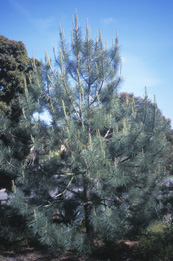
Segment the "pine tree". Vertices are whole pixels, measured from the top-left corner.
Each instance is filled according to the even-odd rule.
[[[37,91],[33,86],[35,81],[33,75],[36,71],[36,64],[37,66],[37,71],[41,78],[41,63],[28,57],[26,49],[23,43],[19,41],[13,41],[1,35],[0,36],[0,189],[5,189],[8,194],[12,189],[12,181],[14,182],[18,174],[18,166],[20,166],[22,160],[26,158],[30,151],[31,137],[27,127],[23,128],[19,122],[24,110],[21,105],[21,100],[24,93],[25,86],[27,83],[28,88],[33,94],[33,101],[37,101]],[[1,248],[5,247],[9,248],[9,244],[19,239],[24,232],[25,228],[25,221],[21,215],[16,213],[12,206],[4,205],[0,202],[0,242]]]
[[[5,164],[1,164],[2,166],[0,169],[0,189],[3,188],[10,190],[12,185],[12,181],[15,177],[14,171],[8,171],[8,165],[10,165],[10,158],[12,157],[20,160],[26,156],[29,152],[28,144],[30,141],[30,135],[27,134],[27,131],[22,132],[19,125],[18,125],[20,117],[22,113],[22,109],[20,106],[20,97],[24,92],[25,80],[29,88],[30,82],[34,81],[32,74],[34,73],[34,69],[33,60],[28,57],[26,49],[23,43],[21,42],[10,40],[4,36],[0,35],[0,127],[0,147],[3,147],[3,155],[0,155],[0,160],[5,160],[6,162],[7,168],[4,167]],[[35,62],[39,72],[41,69],[41,64],[37,59]],[[8,152],[13,146],[13,156]],[[21,153],[18,153],[18,149],[20,146]]]
[[[40,95],[40,103],[34,104],[32,93],[25,88],[25,94],[21,102],[23,109],[23,114],[20,119],[20,125],[23,130],[27,128],[30,133],[32,141],[30,154],[16,166],[16,172],[18,177],[13,186],[12,204],[17,208],[19,212],[27,218],[28,227],[42,244],[48,246],[50,250],[55,252],[59,249],[73,249],[88,254],[92,251],[94,238],[100,237],[105,241],[109,242],[119,239],[130,233],[136,234],[150,223],[157,215],[157,185],[166,174],[164,159],[168,152],[168,144],[165,137],[170,125],[163,117],[155,102],[150,102],[146,93],[144,99],[125,94],[119,94],[118,90],[121,82],[121,59],[119,54],[118,37],[113,40],[112,46],[109,50],[103,43],[100,29],[95,41],[91,39],[88,20],[86,26],[86,34],[83,41],[81,29],[78,24],[78,18],[75,14],[71,45],[66,45],[60,25],[60,44],[59,55],[56,59],[57,69],[53,70],[48,55],[46,55],[47,80],[46,85],[36,81],[35,87]],[[46,127],[44,123],[34,119],[35,108],[44,105],[50,113],[52,120],[52,124]]]
[[[166,167],[170,176],[166,177],[160,185],[160,196],[159,198],[161,207],[160,212],[160,216],[162,216],[167,222],[170,226],[170,229],[173,229],[173,193],[172,195],[173,187],[173,130],[171,129],[167,136],[168,141],[170,141],[171,147],[170,152],[167,158],[166,159]]]

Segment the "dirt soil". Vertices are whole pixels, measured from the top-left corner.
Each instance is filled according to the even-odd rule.
[[[96,250],[92,256],[88,258],[84,257],[80,257],[75,254],[76,253],[70,252],[66,252],[62,255],[55,258],[52,257],[42,250],[35,249],[34,247],[29,247],[25,246],[19,251],[10,251],[0,252],[0,261],[2,260],[7,261],[20,261],[18,260],[26,261],[30,260],[37,261],[35,260],[56,261],[106,261],[104,260],[111,261],[148,261],[148,259],[145,254],[141,250],[139,246],[139,242],[135,241],[120,241],[116,243],[116,244],[108,246],[102,245],[98,245],[97,249]]]

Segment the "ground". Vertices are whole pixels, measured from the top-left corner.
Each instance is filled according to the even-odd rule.
[[[73,252],[65,252],[61,255],[54,257],[50,256],[42,247],[42,249],[34,246],[30,247],[27,245],[26,240],[22,240],[13,246],[8,246],[5,250],[1,244],[0,247],[0,260],[9,261],[20,261],[18,260],[26,261],[30,260],[59,261],[173,261],[173,230],[172,225],[160,221],[153,224],[148,228],[146,232],[140,235],[136,241],[128,240],[122,240],[109,244],[109,245],[104,243],[98,239],[94,241],[96,248],[95,252],[88,258],[83,256],[79,256]]]
[[[67,252],[60,256],[55,258],[53,258],[42,250],[39,250],[34,248],[24,247],[19,251],[12,251],[0,252],[0,260],[13,261],[17,260],[16,261],[20,260],[24,261],[31,260],[42,260],[49,261],[47,260],[56,261],[54,260],[61,261],[103,261],[101,260],[118,261],[140,261],[144,260],[148,261],[148,259],[145,259],[145,253],[142,253],[139,248],[139,242],[137,241],[119,241],[119,242],[113,245],[109,246],[102,245],[98,247],[96,251],[93,255],[93,256],[88,258],[84,257],[80,257],[75,254],[71,252]]]

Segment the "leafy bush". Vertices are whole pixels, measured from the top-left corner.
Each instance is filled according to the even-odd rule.
[[[160,222],[151,226],[148,230],[147,234],[141,236],[140,239],[140,244],[143,249],[146,256],[147,260],[168,261],[173,260],[173,231],[169,225],[165,223]]]

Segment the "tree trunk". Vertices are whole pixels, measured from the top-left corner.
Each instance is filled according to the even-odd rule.
[[[92,209],[90,197],[90,190],[88,184],[88,183],[85,179],[84,181],[84,206],[85,218],[85,222],[86,234],[92,238],[94,234],[94,230],[93,226],[90,221],[90,216],[92,213]]]

